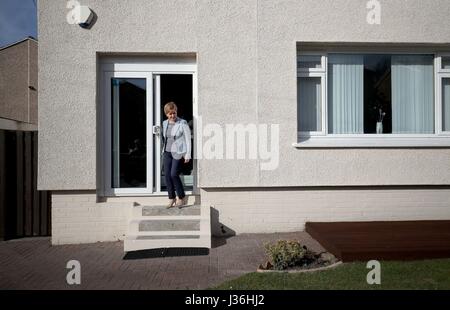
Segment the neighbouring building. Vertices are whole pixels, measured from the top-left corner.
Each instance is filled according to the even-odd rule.
[[[38,41],[32,37],[27,38],[0,48],[0,239],[13,239],[22,237],[45,236],[50,235],[50,216],[49,193],[45,191],[37,191],[38,101]]]
[[[38,114],[37,99],[38,69],[37,65],[38,55],[38,43],[34,38],[29,37],[20,41],[0,48],[0,129],[9,130],[37,130]]]

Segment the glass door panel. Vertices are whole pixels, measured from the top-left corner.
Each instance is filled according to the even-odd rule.
[[[104,72],[104,87],[105,112],[104,116],[105,128],[105,133],[103,147],[105,151],[105,191],[106,195],[129,194],[142,194],[153,193],[153,137],[151,133],[153,122],[153,95],[152,74],[148,72]]]
[[[147,188],[147,174],[146,131],[147,124],[146,117],[146,78],[111,78],[111,84],[112,138],[112,170],[111,179],[112,188]]]

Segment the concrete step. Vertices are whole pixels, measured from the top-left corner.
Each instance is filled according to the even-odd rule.
[[[206,235],[209,233],[200,231],[196,230],[198,231],[140,231],[128,234],[127,236],[162,236],[171,235],[175,236],[180,235],[178,236],[189,235],[202,235],[200,234]]]
[[[200,216],[201,212],[200,205],[191,205],[183,206],[182,208],[174,207],[167,209],[166,206],[162,206],[158,205],[159,206],[137,206],[133,207],[133,218],[136,218],[144,216],[182,216],[195,215]]]
[[[179,220],[145,220],[139,222],[139,231],[180,231],[187,230],[200,231],[200,219],[192,220],[181,219]]]
[[[180,236],[168,235],[157,238],[151,235],[147,236],[139,236],[133,235],[127,236],[124,242],[124,251],[126,252],[142,250],[162,248],[168,248],[172,247],[181,248],[211,248],[211,235],[203,235],[186,235]]]
[[[140,219],[134,219],[130,221],[128,227],[127,234],[132,235],[141,232],[165,232],[188,231],[210,231],[210,219],[202,218],[198,216],[180,217],[174,217],[176,216],[170,218],[166,217],[158,217],[153,218],[143,217]]]
[[[211,231],[210,208],[206,206],[194,205],[183,206],[182,208],[175,207],[168,209],[162,205],[154,206],[135,206],[131,213],[131,217],[129,222],[127,235],[124,241],[124,252],[148,249],[176,247],[181,247],[188,248],[192,247],[211,248]]]
[[[133,217],[133,218],[130,222],[130,223],[134,221],[138,221],[138,222],[150,220],[199,220],[203,218],[199,215],[188,215],[184,216],[180,215],[174,215],[172,216],[164,215],[162,216],[147,216]]]
[[[164,235],[158,236],[152,235],[148,236],[142,235],[144,236],[138,236],[135,238],[133,239],[138,240],[152,240],[179,239],[199,239],[200,237],[200,235]]]

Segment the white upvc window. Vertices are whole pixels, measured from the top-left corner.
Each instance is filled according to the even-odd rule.
[[[306,133],[312,136],[325,135],[326,131],[326,83],[326,56],[320,53],[313,53],[303,54],[299,53],[297,56],[297,87],[298,91],[297,104],[297,112],[298,128],[299,132]]]
[[[293,146],[300,147],[441,147],[450,146],[450,54],[436,54],[432,52],[409,53],[395,52],[330,52],[306,52],[297,54],[297,101],[298,141]]]
[[[312,72],[316,72],[325,73],[326,71],[326,57],[323,53],[317,52],[311,52],[307,53],[297,53],[297,69],[298,73]]]
[[[437,74],[436,76],[437,86],[436,90],[438,99],[437,117],[437,121],[440,132],[442,134],[450,135],[450,53],[448,54],[442,54],[438,55],[437,60]]]

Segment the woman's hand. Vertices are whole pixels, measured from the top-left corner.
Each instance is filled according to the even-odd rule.
[[[185,157],[184,163],[188,163],[190,160],[191,159],[186,159]]]

